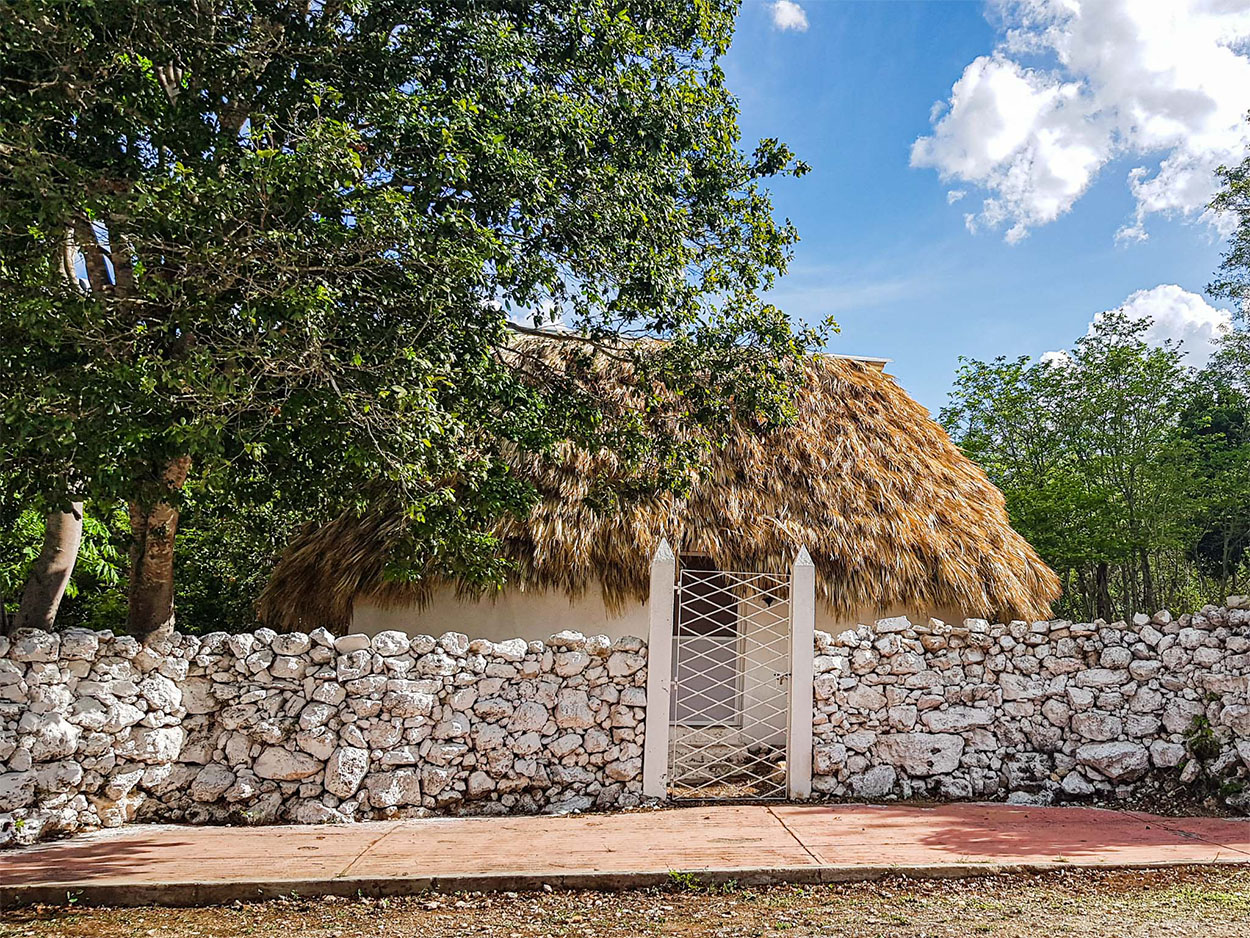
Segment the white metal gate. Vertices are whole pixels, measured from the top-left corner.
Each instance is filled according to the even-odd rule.
[[[643,794],[650,798],[810,798],[812,777],[815,567],[805,547],[798,550],[788,576],[766,573],[727,573],[688,557],[679,582],[677,559],[666,540],[661,539],[651,560],[645,730],[643,744]]]
[[[703,557],[683,557],[677,578],[673,615],[668,774],[668,793],[672,798],[785,799],[787,795],[787,741],[791,706],[791,583],[789,574],[719,571]]]

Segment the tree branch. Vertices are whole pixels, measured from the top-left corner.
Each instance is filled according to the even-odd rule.
[[[78,244],[83,256],[92,292],[98,296],[103,296],[110,292],[113,286],[103,252],[92,225],[86,218],[79,216],[74,220],[74,228]]]

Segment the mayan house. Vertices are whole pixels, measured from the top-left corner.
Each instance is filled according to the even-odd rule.
[[[280,561],[261,601],[261,618],[272,627],[375,633],[386,628],[436,635],[452,627],[489,640],[540,639],[567,627],[589,634],[647,635],[648,564],[661,538],[666,538],[685,563],[709,570],[786,570],[799,546],[806,546],[816,566],[819,606],[816,628],[830,632],[891,615],[1004,620],[1044,618],[1059,591],[1058,580],[1025,540],[1010,527],[1002,494],[883,369],[883,361],[821,355],[813,360],[793,423],[767,435],[742,431],[712,455],[704,475],[685,498],[667,495],[636,504],[599,510],[588,496],[597,476],[610,467],[612,455],[567,451],[559,464],[527,468],[543,496],[531,515],[498,526],[503,552],[517,570],[513,583],[486,596],[468,593],[461,584],[430,579],[413,584],[383,581],[384,562],[401,522],[396,518],[343,519],[298,537]]]
[[[883,361],[821,356],[812,360],[793,423],[765,435],[743,431],[710,456],[710,464],[686,497],[670,495],[603,511],[588,496],[596,476],[613,468],[613,454],[566,450],[557,465],[526,465],[543,497],[530,516],[501,523],[497,535],[517,574],[507,587],[484,597],[465,590],[462,584],[428,578],[416,584],[383,581],[383,566],[399,520],[383,513],[368,519],[345,518],[298,537],[281,560],[261,601],[261,617],[274,628],[439,634],[450,629],[492,641],[541,640],[565,628],[615,638],[648,635],[649,564],[662,538],[672,545],[684,575],[684,606],[676,610],[675,661],[684,653],[694,664],[687,675],[674,674],[674,725],[721,725],[755,712],[757,721],[783,730],[784,712],[767,704],[772,676],[785,673],[786,616],[769,611],[786,587],[779,577],[744,595],[739,571],[786,571],[800,547],[806,547],[816,568],[816,629],[835,634],[856,624],[904,614],[916,620],[982,617],[996,621],[1044,619],[1059,591],[1059,580],[1009,523],[1002,494],[957,448],[938,424],[883,371]],[[730,590],[741,598],[718,603]]]

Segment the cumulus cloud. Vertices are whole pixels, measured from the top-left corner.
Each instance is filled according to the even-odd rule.
[[[980,209],[965,216],[970,229],[1003,227],[1010,242],[1068,212],[1109,162],[1124,156],[1136,162],[1126,181],[1137,206],[1116,237],[1129,240],[1147,237],[1147,218],[1153,214],[1201,216],[1215,189],[1214,169],[1222,163],[1240,162],[1250,145],[1250,129],[1244,120],[1250,104],[1250,0],[1097,0],[992,0],[1004,28],[997,48],[971,62],[932,115],[933,132],[914,141],[911,165],[937,169],[946,182],[979,186],[986,194]]]
[[[1151,324],[1143,337],[1152,344],[1161,345],[1168,339],[1182,342],[1186,364],[1201,368],[1212,352],[1212,341],[1232,327],[1232,317],[1229,311],[1211,306],[1202,296],[1185,290],[1176,284],[1162,284],[1153,288],[1136,291],[1127,298],[1120,308],[1131,319],[1150,320]]]
[[[1054,350],[1043,353],[1040,357],[1041,363],[1053,366],[1065,366],[1069,364],[1073,361],[1072,356],[1067,350]]]
[[[776,0],[771,5],[771,14],[774,27],[780,30],[806,31],[809,25],[805,11],[795,0]]]
[[[1153,288],[1139,290],[1130,295],[1118,309],[1131,319],[1151,321],[1144,337],[1152,345],[1163,345],[1168,339],[1182,343],[1185,364],[1201,368],[1212,353],[1212,341],[1232,328],[1232,316],[1230,311],[1211,306],[1201,295],[1186,290],[1175,284],[1161,284]],[[1070,354],[1064,350],[1045,352],[1040,360],[1054,364],[1063,364],[1070,360]],[[1097,313],[1090,328],[1091,334],[1094,326],[1106,313]]]

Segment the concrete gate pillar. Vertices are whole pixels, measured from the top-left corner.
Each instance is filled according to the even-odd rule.
[[[676,558],[667,541],[662,539],[653,557],[650,574],[648,650],[643,768],[643,795],[667,800],[669,747],[674,595],[676,571]],[[809,717],[809,740],[811,730]]]
[[[813,562],[806,548],[802,546],[792,565],[790,591],[790,681],[790,707],[787,740],[787,768],[788,797],[793,800],[810,799],[812,789],[814,658],[815,570]]]

